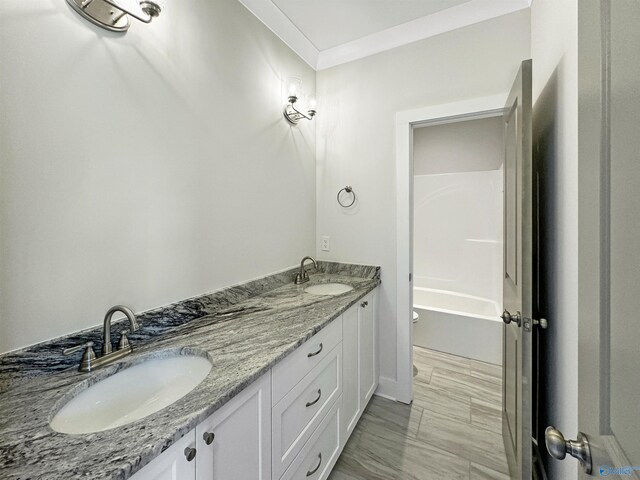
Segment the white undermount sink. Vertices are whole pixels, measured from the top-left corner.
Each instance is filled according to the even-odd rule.
[[[315,285],[305,288],[304,292],[310,293],[316,295],[339,295],[347,292],[353,290],[353,287],[349,285],[338,283],[328,283],[326,284],[321,284]]]
[[[51,428],[61,433],[82,434],[106,430],[127,424],[156,412],[182,398],[204,380],[212,368],[211,362],[203,356],[189,355],[176,355],[168,357],[154,357],[118,372],[92,385],[73,398],[58,411],[50,422]]]

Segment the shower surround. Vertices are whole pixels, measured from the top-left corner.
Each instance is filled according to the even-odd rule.
[[[502,169],[495,170],[414,176],[414,308],[421,317],[414,330],[413,344],[493,363],[500,364],[502,353],[501,346],[502,324],[499,317],[502,300],[502,220],[503,216],[502,197]]]

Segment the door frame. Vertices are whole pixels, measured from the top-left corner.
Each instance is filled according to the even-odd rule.
[[[504,113],[508,92],[503,94],[481,97],[450,103],[431,106],[396,113],[396,337],[396,401],[408,404],[413,400],[413,361],[412,320],[413,302],[412,281],[410,277],[412,272],[413,192],[413,128],[418,127],[500,116]]]

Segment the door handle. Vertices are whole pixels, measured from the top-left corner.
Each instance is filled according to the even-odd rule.
[[[504,310],[502,315],[501,316],[502,319],[505,324],[515,323],[518,327],[520,327],[522,323],[522,319],[521,314],[518,310],[515,315],[512,315],[509,311],[505,310]]]
[[[583,433],[579,431],[577,440],[566,440],[561,432],[552,426],[548,426],[545,431],[545,441],[547,450],[551,456],[559,460],[563,460],[567,453],[578,460],[587,474],[592,474],[592,457],[588,437]]]
[[[539,318],[541,319],[533,319],[533,324],[536,325],[540,326],[541,329],[547,329],[548,327],[548,320],[544,318]]]

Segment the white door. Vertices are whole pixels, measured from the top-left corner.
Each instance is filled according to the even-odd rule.
[[[132,477],[131,480],[195,480],[196,476],[196,460],[197,454],[196,450],[195,431],[192,430]]]
[[[503,439],[512,479],[522,480],[531,478],[531,437],[532,317],[532,265],[533,217],[532,147],[531,60],[526,60],[522,64],[507,101],[504,116],[504,236],[503,319],[505,323],[503,330]]]
[[[591,1],[579,2],[579,130],[579,237],[578,252],[579,320],[577,365],[565,365],[560,367],[578,369],[578,423],[580,432],[561,432],[547,427],[546,442],[551,456],[573,462],[572,455],[581,462],[581,476],[640,479],[640,56],[640,0]]]
[[[271,374],[266,374],[247,388],[228,403],[196,427],[197,455],[197,480],[270,480],[271,476]]]

